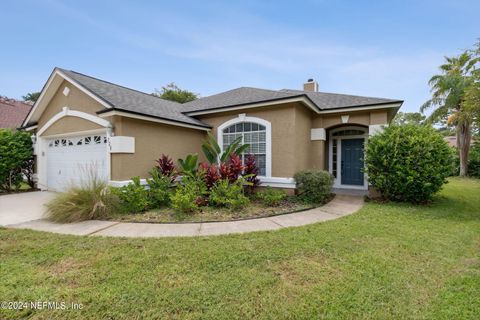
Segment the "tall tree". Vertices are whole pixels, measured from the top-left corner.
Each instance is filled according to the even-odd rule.
[[[411,124],[415,124],[419,125],[423,124],[426,118],[426,116],[419,112],[398,112],[393,121],[394,123],[395,124],[400,125]]]
[[[446,118],[449,125],[455,126],[460,160],[460,176],[466,176],[468,169],[468,156],[470,147],[472,114],[465,107],[464,103],[465,93],[474,82],[472,72],[475,68],[476,63],[473,55],[471,51],[466,51],[455,57],[445,57],[445,63],[440,66],[441,74],[433,76],[429,81],[429,85],[431,86],[432,98],[423,104],[419,110],[423,113],[428,109],[433,107],[433,111],[427,119],[428,122],[437,122]]]
[[[152,95],[168,100],[177,102],[184,103],[198,99],[198,94],[191,92],[187,90],[180,89],[176,84],[172,82],[172,83],[165,85],[161,90],[155,89],[155,91]]]
[[[32,102],[36,102],[40,96],[41,92],[33,92],[29,93],[25,94],[27,95],[22,96],[23,100],[26,101]]]

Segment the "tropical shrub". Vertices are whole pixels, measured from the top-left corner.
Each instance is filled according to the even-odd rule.
[[[209,203],[214,206],[222,207],[226,207],[232,209],[239,209],[243,207],[249,203],[249,199],[244,195],[243,190],[243,179],[241,178],[234,182],[224,179],[216,182],[210,192]]]
[[[201,174],[197,175],[191,175],[183,176],[181,182],[177,187],[175,192],[170,197],[171,204],[173,209],[177,212],[184,213],[192,213],[196,211],[198,207],[205,204],[204,198],[207,193],[207,187],[205,183],[204,178]]]
[[[257,176],[258,176],[258,172],[259,170],[257,165],[256,162],[255,156],[252,154],[248,154],[245,159],[244,168],[244,176],[246,176],[245,180],[249,183],[246,187],[247,192],[252,193],[254,192],[255,188],[259,186],[260,185],[260,181]]]
[[[223,162],[221,163],[219,169],[220,175],[222,180],[227,180],[232,183],[233,182],[237,181],[241,175],[244,169],[241,158],[236,154],[231,154],[228,160],[229,161]]]
[[[205,180],[206,185],[208,190],[212,190],[211,189],[216,182],[221,178],[218,168],[219,167],[215,164],[201,163],[199,167],[202,172],[203,172]]]
[[[256,197],[262,201],[264,205],[269,206],[278,206],[286,197],[287,196],[285,191],[280,189],[274,189],[270,187],[268,187],[263,190],[256,193]]]
[[[150,206],[149,197],[149,193],[147,189],[142,185],[140,181],[140,177],[133,177],[132,182],[127,185],[123,186],[119,188],[112,188],[113,192],[118,196],[121,202],[122,206],[122,211],[129,213],[138,213],[146,211]]]
[[[470,150],[469,159],[468,171],[468,175],[473,177],[480,178],[480,140],[477,140],[471,148]]]
[[[417,203],[422,203],[430,200],[434,194],[440,190],[443,184],[447,182],[446,178],[450,175],[452,168],[452,151],[440,134],[428,126],[406,125],[402,126],[390,126],[382,133],[370,137],[365,151],[366,159],[366,171],[368,175],[370,184],[386,199],[390,200]]]
[[[192,176],[196,175],[198,168],[198,155],[196,154],[190,154],[186,156],[185,160],[183,159],[178,159],[178,162],[180,166],[182,174]]]
[[[247,144],[241,145],[242,137],[239,137],[236,139],[222,152],[214,136],[209,132],[207,138],[204,142],[201,147],[204,154],[206,158],[210,164],[215,164],[219,165],[220,163],[225,162],[229,159],[232,154],[240,155],[250,146]]]
[[[22,181],[23,181],[22,170],[30,166],[33,158],[33,151],[31,138],[29,133],[22,131],[15,131],[8,129],[0,129],[0,189],[8,192],[19,189]]]
[[[173,161],[169,156],[162,154],[162,155],[157,161],[156,159],[157,164],[156,169],[163,175],[172,178],[172,182],[175,178],[175,166]]]
[[[57,193],[53,199],[46,204],[47,210],[47,218],[52,221],[56,222],[67,223],[75,222],[94,219],[99,219],[107,217],[119,209],[120,205],[119,199],[107,185],[107,183],[98,179],[95,175],[91,175],[88,180],[79,187],[72,188],[62,193]]]
[[[312,169],[308,170],[304,170],[297,173],[293,176],[296,182],[297,194],[299,199],[305,202],[312,203],[323,203],[330,197],[333,184],[334,178],[329,172],[321,170]]]
[[[170,195],[172,192],[173,183],[172,185],[172,179],[170,175],[162,175],[159,170],[153,169],[150,173],[152,177],[151,179],[147,179],[148,191],[149,202],[151,208],[159,208],[170,204]]]

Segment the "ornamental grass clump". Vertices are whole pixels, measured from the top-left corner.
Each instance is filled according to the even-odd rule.
[[[53,222],[65,223],[69,223],[89,220],[106,218],[113,213],[119,208],[120,202],[117,196],[111,191],[106,182],[98,178],[99,177],[91,169],[87,175],[88,179],[78,187],[71,187],[64,192],[56,194],[54,198],[46,204],[47,210],[46,217]]]
[[[429,126],[404,125],[402,126],[391,126],[385,129],[383,133],[370,137],[366,147],[366,170],[369,182],[382,196],[385,200],[400,201],[415,203],[424,203],[430,201],[435,193],[439,191],[452,171],[453,155],[452,151],[439,133]]]

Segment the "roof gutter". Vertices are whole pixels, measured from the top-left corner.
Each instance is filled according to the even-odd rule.
[[[208,125],[197,125],[186,122],[164,118],[165,117],[154,116],[132,111],[128,110],[120,109],[114,108],[116,109],[109,109],[103,110],[96,112],[99,116],[99,117],[104,118],[117,115],[120,116],[137,119],[141,120],[150,121],[172,125],[177,126],[201,130],[209,131],[212,127]]]
[[[330,109],[324,109],[319,112],[319,114],[339,113],[344,112],[360,111],[367,110],[381,109],[388,108],[400,108],[403,103],[403,101],[392,101],[394,102],[381,103],[371,104],[352,106]]]
[[[258,102],[239,104],[221,107],[213,108],[205,110],[195,111],[190,111],[183,112],[185,115],[192,116],[202,115],[215,113],[236,110],[269,106],[274,105],[281,103],[301,102],[303,103],[312,110],[317,113],[321,111],[313,101],[305,94],[301,94],[299,95],[275,99],[265,100]]]

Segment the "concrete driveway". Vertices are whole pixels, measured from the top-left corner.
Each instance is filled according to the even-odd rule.
[[[0,195],[0,226],[4,226],[23,223],[34,220],[42,219],[45,209],[44,204],[48,202],[52,198],[55,193],[46,191],[39,191],[37,192],[28,192],[6,195]]]

